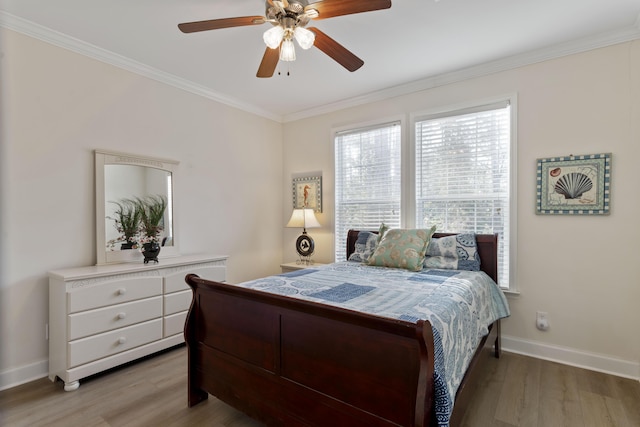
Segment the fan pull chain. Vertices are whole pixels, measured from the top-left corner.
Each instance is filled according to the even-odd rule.
[[[290,76],[290,71],[288,63],[287,66],[287,70],[286,75],[289,76]],[[278,71],[278,75],[281,75],[281,73],[282,72]]]

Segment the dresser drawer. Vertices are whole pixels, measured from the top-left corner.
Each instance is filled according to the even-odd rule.
[[[115,354],[158,340],[162,338],[162,319],[159,318],[154,320],[77,340],[73,341],[68,344],[68,365],[70,368]]]
[[[98,285],[84,288],[74,289],[67,294],[68,302],[68,308],[70,313],[97,308],[154,296],[162,294],[162,277],[133,277],[105,282]]]
[[[187,310],[189,309],[192,299],[192,294],[191,290],[186,290],[188,291],[177,292],[170,294],[164,296],[164,316]]]
[[[183,334],[184,330],[185,323],[187,315],[187,311],[171,315],[164,318],[164,337],[168,337],[172,335]]]
[[[190,290],[190,289],[185,280],[186,275],[191,274],[195,274],[205,279],[222,282],[226,280],[226,266],[206,266],[204,267],[195,267],[187,271],[179,272],[165,276],[164,283],[164,292],[169,293],[184,290]]]
[[[68,339],[72,340],[139,323],[161,317],[162,315],[162,296],[154,297],[77,313],[69,315],[68,324]]]

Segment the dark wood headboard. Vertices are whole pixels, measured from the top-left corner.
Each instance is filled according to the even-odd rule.
[[[481,261],[480,269],[486,273],[498,284],[498,234],[477,234],[476,237],[477,246]],[[355,244],[360,230],[355,230],[351,229],[348,230],[346,251],[347,259],[355,250]],[[456,233],[435,233],[432,237],[437,238],[458,234]],[[377,234],[377,231],[367,230],[373,233]]]

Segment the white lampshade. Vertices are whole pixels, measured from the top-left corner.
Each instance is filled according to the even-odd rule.
[[[268,30],[264,32],[263,37],[264,42],[269,48],[274,49],[278,48],[283,38],[284,33],[284,29],[279,25],[277,25]]]
[[[313,32],[302,27],[296,27],[294,31],[294,36],[302,49],[308,49],[312,47],[314,43],[315,39],[315,35]]]
[[[285,227],[294,228],[317,228],[321,227],[320,223],[316,219],[313,209],[294,209],[290,219]]]
[[[296,58],[294,45],[292,39],[288,38],[283,41],[281,45],[280,56],[280,60],[285,61],[295,61]]]

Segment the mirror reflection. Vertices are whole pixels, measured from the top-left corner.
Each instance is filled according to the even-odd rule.
[[[174,208],[177,161],[101,150],[95,150],[96,220],[96,231],[97,265],[127,262],[147,261],[142,252],[143,246],[159,246],[161,257],[179,257],[177,221]]]
[[[110,164],[104,166],[105,180],[105,239],[108,250],[123,250],[136,249],[147,237],[140,229],[140,213],[141,207],[150,202],[164,202],[164,208],[157,225],[158,229],[157,238],[161,246],[173,246],[173,227],[171,190],[172,186],[172,176],[171,172],[150,167],[124,164]]]

